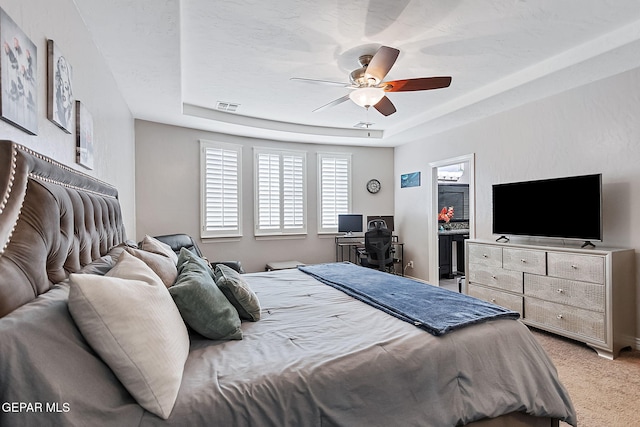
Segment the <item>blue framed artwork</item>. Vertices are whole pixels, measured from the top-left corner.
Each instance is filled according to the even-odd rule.
[[[401,177],[401,188],[412,187],[420,186],[421,184],[421,173],[419,172],[414,172],[412,173],[402,174]]]

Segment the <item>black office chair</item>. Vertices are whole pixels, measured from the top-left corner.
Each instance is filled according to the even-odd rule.
[[[385,228],[386,230],[387,226],[386,221],[380,218],[379,219],[375,219],[368,221],[367,226],[367,231],[372,230],[378,228]]]
[[[382,222],[377,222],[374,227],[365,233],[365,242],[366,266],[372,268],[377,268],[381,271],[390,271],[393,269],[394,261],[392,247],[392,232],[385,227],[382,227]]]

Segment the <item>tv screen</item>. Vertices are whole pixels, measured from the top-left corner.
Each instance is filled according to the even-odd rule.
[[[363,214],[339,214],[338,217],[338,232],[343,232],[349,234],[356,232],[363,232]]]
[[[602,215],[601,174],[587,175],[522,182],[498,184],[493,185],[493,233],[506,236],[517,235],[586,240],[602,240]]]

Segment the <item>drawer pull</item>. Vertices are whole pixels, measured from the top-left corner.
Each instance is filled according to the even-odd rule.
[[[482,254],[483,258],[488,258],[488,255],[486,254]]]
[[[492,279],[496,280],[495,279],[497,278],[496,275],[492,275],[492,277],[491,275]]]
[[[555,317],[557,317],[557,319],[563,319],[563,315],[561,314],[559,314]]]
[[[496,299],[495,298],[491,298],[490,301],[492,303],[496,303]]]
[[[561,294],[565,291],[561,288],[558,288],[557,291],[557,293]]]
[[[523,263],[526,263],[526,260],[524,259],[519,260]]]
[[[572,270],[573,269],[577,269],[578,267],[575,265],[571,265]]]

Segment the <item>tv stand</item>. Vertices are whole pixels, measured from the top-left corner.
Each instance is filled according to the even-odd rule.
[[[496,238],[496,242],[500,242],[502,241],[507,242],[511,241],[510,240],[507,236],[504,235],[500,236],[497,240]]]
[[[581,246],[581,248],[589,247],[594,248],[597,246],[590,241],[585,241]]]
[[[499,243],[488,240],[466,240],[466,280],[464,292],[470,295],[503,306],[520,313],[522,322],[528,325],[583,342],[596,350],[599,355],[611,359],[617,356],[622,348],[634,345],[636,316],[635,249],[585,248],[546,245]]]

